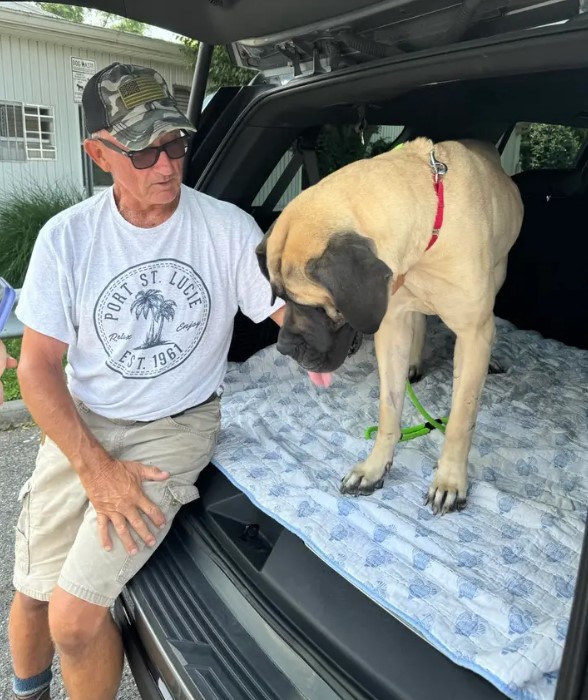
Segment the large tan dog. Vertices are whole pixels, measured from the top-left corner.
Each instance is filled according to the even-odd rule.
[[[420,137],[388,153],[348,165],[309,188],[289,203],[257,249],[259,261],[276,295],[287,300],[286,318],[278,338],[278,349],[312,372],[328,372],[340,366],[362,333],[374,333],[380,381],[379,430],[370,456],[343,477],[341,492],[365,495],[382,486],[384,474],[391,468],[395,446],[401,436],[401,417],[407,376],[418,374],[425,329],[423,314],[437,314],[456,335],[452,405],[443,448],[427,498],[436,514],[465,506],[467,488],[467,462],[482,389],[488,369],[495,330],[493,311],[495,296],[506,276],[507,254],[518,236],[524,212],[517,187],[502,169],[498,153],[492,145],[474,141],[433,143]]]

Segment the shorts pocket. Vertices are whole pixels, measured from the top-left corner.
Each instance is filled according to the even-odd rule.
[[[220,400],[216,399],[208,403],[188,410],[184,413],[175,417],[169,417],[165,419],[172,426],[182,431],[201,436],[209,436],[213,438],[218,431],[220,424]]]
[[[165,516],[169,528],[155,535],[158,541],[157,547],[166,535],[173,519],[182,506],[196,500],[199,496],[199,490],[195,485],[172,480],[168,480],[165,485],[163,496],[159,505]],[[134,556],[127,555],[117,576],[117,581],[124,585],[137,573],[148,560],[155,550],[140,543],[138,553]],[[133,538],[138,541],[136,534]]]
[[[18,499],[21,503],[21,512],[17,521],[15,532],[15,571],[23,575],[28,575],[30,571],[30,502],[31,478],[22,487],[19,494]]]
[[[164,509],[170,506],[173,508],[177,506],[177,509],[183,505],[187,504],[195,500],[199,497],[199,490],[195,485],[191,484],[181,483],[176,481],[170,480],[166,485],[164,497],[161,508]]]

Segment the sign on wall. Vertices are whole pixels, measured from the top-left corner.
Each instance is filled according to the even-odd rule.
[[[84,59],[75,57],[71,57],[72,76],[73,84],[73,97],[75,103],[81,103],[83,90],[90,77],[96,73],[96,62],[91,59]]]

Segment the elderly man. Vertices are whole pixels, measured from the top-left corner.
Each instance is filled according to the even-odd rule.
[[[16,529],[15,588],[9,631],[14,671],[14,697],[48,699],[54,648],[59,652],[63,677],[70,700],[113,700],[119,687],[123,658],[121,638],[108,610],[126,583],[144,564],[164,538],[179,507],[199,497],[195,482],[213,453],[219,427],[219,394],[237,308],[257,323],[269,316],[281,323],[282,302],[270,305],[270,287],[260,272],[254,250],[262,235],[253,218],[235,207],[181,185],[183,160],[192,126],[177,107],[162,77],[152,69],[115,63],[96,74],[86,85],[82,104],[90,137],[83,146],[96,164],[113,176],[113,187],[57,215],[40,231],[18,306],[18,316],[26,327],[18,373],[23,397],[43,435],[34,473],[21,490],[22,510]],[[66,379],[61,361],[67,352]]]

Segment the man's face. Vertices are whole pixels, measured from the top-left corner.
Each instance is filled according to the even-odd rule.
[[[96,139],[88,139],[85,143],[86,150],[92,159],[105,171],[111,173],[117,193],[127,201],[135,200],[141,204],[141,208],[168,204],[172,202],[178,197],[182,180],[184,158],[172,159],[164,152],[160,153],[157,161],[152,167],[144,169],[135,168],[130,158],[114,151]],[[172,131],[153,141],[149,146],[160,146],[181,136],[181,131]],[[102,131],[97,136],[112,143],[125,151],[129,150],[120,143],[106,131]]]

